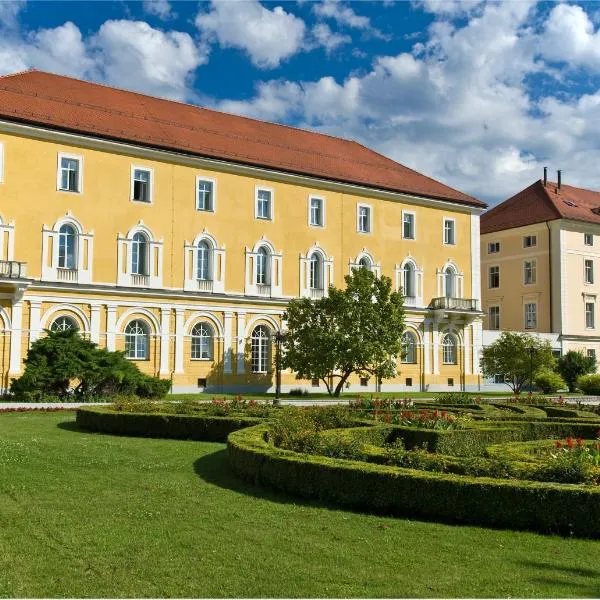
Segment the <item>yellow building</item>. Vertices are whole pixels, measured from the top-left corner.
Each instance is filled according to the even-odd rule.
[[[600,299],[600,193],[562,184],[560,171],[556,183],[547,181],[546,176],[486,213],[481,218],[482,303],[485,314],[484,325],[484,345],[491,343],[501,330],[525,331],[538,334],[552,343],[557,355],[573,349],[596,357],[600,352],[600,330],[596,304]]]
[[[281,327],[287,301],[297,296],[322,297],[330,284],[342,286],[344,276],[360,264],[389,277],[407,293],[407,356],[395,380],[384,382],[383,389],[475,389],[479,383],[478,354],[481,343],[481,313],[479,309],[479,217],[483,203],[415,172],[352,141],[222,113],[33,70],[0,78],[0,266],[3,387],[19,374],[29,345],[47,329],[73,327],[108,349],[122,349],[145,372],[172,379],[174,391],[264,391],[273,389],[273,336]],[[283,373],[283,389],[302,387],[317,391],[318,382],[296,381],[292,373]],[[351,390],[373,390],[375,382],[352,378]]]

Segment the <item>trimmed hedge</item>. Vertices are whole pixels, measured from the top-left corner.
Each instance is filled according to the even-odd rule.
[[[291,494],[350,507],[385,513],[432,518],[445,521],[516,528],[600,538],[600,489],[578,485],[529,482],[439,474],[354,461],[301,454],[276,448],[265,442],[267,429],[264,425],[232,433],[227,440],[230,466],[241,477],[256,484],[266,485]]]
[[[598,415],[589,411],[579,410],[575,409],[571,409],[559,407],[542,407],[542,410],[546,413],[548,417],[571,418],[583,418],[598,419]]]
[[[201,441],[225,442],[229,434],[240,429],[257,425],[264,421],[259,418],[226,416],[225,417],[197,415],[135,413],[117,412],[104,408],[92,408],[85,407],[77,410],[76,417],[76,426],[90,431],[133,436],[160,438],[187,439]]]

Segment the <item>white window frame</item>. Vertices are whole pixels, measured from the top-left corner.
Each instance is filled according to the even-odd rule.
[[[356,214],[356,229],[357,233],[368,235],[373,233],[373,208],[371,204],[361,203],[357,203]],[[360,229],[360,212],[361,208],[368,208],[368,230],[364,231]]]
[[[595,361],[596,359],[596,349],[592,348],[587,348],[586,351],[586,355],[588,358],[593,357]]]
[[[274,189],[269,187],[263,186],[255,186],[255,219],[262,221],[274,221],[274,206],[275,198]],[[263,217],[259,216],[258,208],[259,192],[264,191],[271,193],[270,194],[269,213],[269,217]]]
[[[214,356],[215,327],[207,321],[197,321],[190,329],[190,361],[212,361]],[[194,346],[194,338],[207,339],[207,356],[194,356],[195,352],[198,348],[198,345]],[[209,335],[205,336],[194,335],[194,330],[199,326],[204,327]],[[203,348],[200,344],[199,349]]]
[[[130,180],[130,201],[134,202],[140,205],[152,205],[153,203],[154,174],[154,170],[150,167],[142,165],[131,165]],[[134,197],[134,179],[136,170],[141,171],[145,171],[150,174],[149,183],[149,190],[148,192],[149,200],[147,201],[136,200]]]
[[[537,329],[538,325],[537,318],[537,302],[524,302],[524,329],[529,330],[533,330]],[[527,316],[527,306],[533,306],[534,308],[533,315],[534,313],[534,324],[532,328],[527,326],[528,321]]]
[[[321,228],[325,228],[326,216],[325,210],[326,202],[325,197],[317,195],[311,194],[308,197],[308,223],[309,227]],[[316,199],[321,201],[321,216],[322,224],[316,224],[312,222],[312,199]]]
[[[590,233],[584,233],[584,245],[586,246],[593,247],[594,245],[594,234]],[[592,239],[591,240],[591,243],[587,243],[588,238]]]
[[[215,178],[198,175],[195,178],[195,210],[199,212],[205,213],[209,212],[215,213],[216,211],[217,183]],[[199,192],[198,187],[200,182],[205,182],[203,181],[210,182],[212,186],[211,208],[207,209],[199,208]]]
[[[593,259],[584,259],[584,284],[587,285],[593,285],[594,283],[594,263]],[[592,278],[588,279],[588,271],[587,266],[589,262],[591,266],[590,274],[591,272],[591,277]]]
[[[595,329],[595,302],[588,299],[586,299],[584,303],[584,309],[585,329],[590,330]],[[588,306],[592,307],[591,308],[591,325],[588,324]]]
[[[531,234],[529,235],[523,236],[523,248],[529,248],[536,247],[537,245],[537,235],[535,234]],[[528,244],[525,242],[529,239],[530,243]]]
[[[4,143],[0,141],[0,184],[4,183]]]
[[[488,289],[499,289],[500,287],[501,282],[500,277],[500,265],[490,265],[488,268]],[[494,269],[498,269],[498,285],[496,286],[492,286],[491,283],[491,274],[492,276],[491,270]]]
[[[489,242],[488,245],[488,254],[495,254],[500,252],[500,242],[496,241],[497,242]],[[497,245],[497,249],[492,250],[493,246],[495,248]]]
[[[523,285],[537,285],[537,259],[531,259],[529,260],[523,260]],[[531,281],[527,281],[526,272],[527,274],[527,264],[530,264],[531,277]]]
[[[416,211],[402,210],[402,239],[409,240],[416,240],[417,236],[416,221]],[[412,224],[412,231],[413,237],[404,237],[404,219],[405,215],[409,215],[413,217]]]
[[[57,158],[57,191],[72,194],[83,194],[83,156],[67,153],[59,152]],[[79,166],[78,169],[78,190],[74,191],[61,188],[62,172],[61,162],[63,158],[78,161]]]
[[[488,308],[488,326],[490,330],[492,330],[496,331],[500,330],[500,306],[498,305],[490,305]],[[498,326],[494,328],[492,321],[492,309],[497,309],[497,322]]]
[[[457,238],[456,231],[456,219],[449,217],[443,217],[443,229],[442,233],[443,237],[443,244],[446,245],[455,246]],[[452,223],[452,233],[453,241],[449,243],[446,239],[446,223]]]

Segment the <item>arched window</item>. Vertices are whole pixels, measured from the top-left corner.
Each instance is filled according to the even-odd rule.
[[[76,269],[76,257],[77,233],[74,227],[69,224],[64,224],[59,228],[58,245],[58,267],[64,269],[68,269],[72,270]]]
[[[270,331],[265,325],[260,325],[253,330],[251,338],[251,365],[253,373],[267,373],[270,367],[269,360],[270,354],[271,336]]]
[[[50,327],[51,331],[57,331],[78,330],[79,328],[77,322],[72,318],[68,316],[60,316],[54,320]]]
[[[417,355],[416,350],[417,346],[417,342],[414,334],[408,331],[403,334],[402,342],[403,348],[403,354],[402,363],[415,363],[418,361],[416,359]]]
[[[195,325],[191,332],[191,355],[192,359],[211,359],[213,355],[213,328],[207,323],[202,322]]]
[[[197,249],[197,279],[200,280],[208,281],[212,279],[211,274],[211,254],[212,254],[210,245],[205,241],[199,241]]]
[[[404,267],[403,272],[403,296],[408,297],[414,298],[416,294],[415,268],[412,262],[407,262]]]
[[[269,262],[270,254],[269,250],[265,246],[261,246],[258,250],[256,257],[257,264],[256,267],[256,283],[260,285],[270,285],[270,277]]]
[[[456,336],[452,334],[445,334],[442,345],[443,353],[443,364],[458,364],[458,345]]]
[[[149,326],[142,320],[137,319],[130,322],[125,329],[125,350],[127,358],[133,359],[144,360],[149,358]]]
[[[318,252],[313,252],[310,258],[310,289],[322,290],[324,289],[323,276],[323,259],[322,255]]]
[[[455,282],[456,277],[455,270],[450,266],[446,268],[444,275],[445,279],[445,296],[449,298],[456,297]]]
[[[149,264],[149,245],[148,238],[143,232],[138,232],[133,235],[131,246],[132,253],[131,262],[131,274],[148,276],[149,272],[148,268]]]
[[[366,256],[364,256],[359,260],[359,264],[360,268],[364,268],[370,270],[372,266],[371,260]]]

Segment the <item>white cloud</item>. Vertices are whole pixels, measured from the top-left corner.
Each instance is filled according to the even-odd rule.
[[[469,13],[474,9],[482,4],[483,0],[416,0],[413,4],[418,7],[420,7],[427,12],[446,17],[454,17]]]
[[[96,57],[102,80],[110,84],[137,90],[151,94],[176,99],[185,99],[189,93],[190,78],[193,71],[207,60],[207,51],[198,48],[189,34],[175,31],[165,32],[155,29],[142,21],[115,20],[105,22],[91,40],[91,44],[96,52]]]
[[[175,17],[172,7],[168,0],[143,0],[143,7],[144,11],[157,17],[164,21],[170,20]]]
[[[18,18],[20,11],[26,6],[26,0],[5,0],[0,2],[0,29],[13,29],[17,27],[18,23]]]
[[[279,66],[281,62],[302,50],[305,33],[305,24],[303,20],[277,6],[270,10],[260,4],[259,0],[219,2],[213,0],[209,12],[199,13],[196,19],[196,25],[210,39],[215,38],[222,47],[238,48],[246,52],[255,66],[266,69]]]
[[[338,24],[347,26],[352,28],[363,29],[367,29],[371,26],[369,17],[357,15],[352,8],[337,0],[325,0],[314,5],[313,10],[316,15],[322,18],[329,18],[335,20]]]
[[[352,38],[348,35],[345,35],[333,32],[327,24],[323,23],[316,23],[312,29],[312,33],[318,45],[324,47],[328,54],[332,52],[340,46],[352,42]]]

